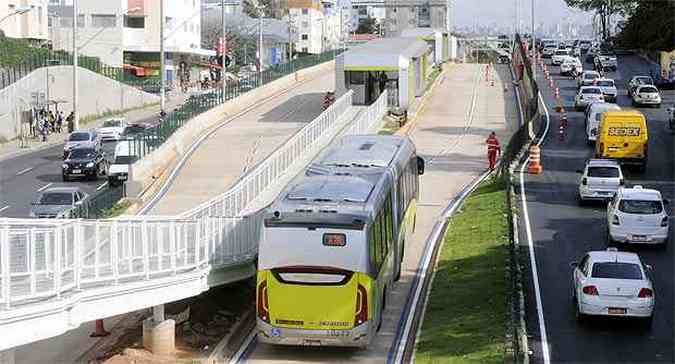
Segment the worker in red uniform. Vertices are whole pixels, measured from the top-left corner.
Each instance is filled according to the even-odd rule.
[[[495,168],[498,154],[501,154],[501,150],[499,141],[496,136],[495,132],[491,132],[486,142],[487,146],[488,154],[489,167],[492,172]]]

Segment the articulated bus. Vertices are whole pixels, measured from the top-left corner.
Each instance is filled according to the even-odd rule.
[[[291,182],[266,212],[260,240],[257,280],[257,323],[258,341],[282,345],[306,345],[367,347],[379,329],[388,292],[400,276],[405,245],[414,230],[419,186],[418,178],[424,171],[424,161],[416,155],[415,147],[408,137],[368,135],[344,137],[314,160],[307,170]]]

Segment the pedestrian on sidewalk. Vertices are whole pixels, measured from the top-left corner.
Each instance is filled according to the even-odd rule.
[[[495,132],[493,130],[486,141],[487,146],[489,167],[490,171],[494,171],[498,154],[501,155],[501,150],[499,141],[496,136]]]
[[[64,120],[64,116],[62,111],[61,111],[57,112],[56,128],[58,133],[61,133]]]
[[[71,112],[67,118],[66,119],[68,131],[69,134],[73,132],[74,128],[74,112],[71,111]]]

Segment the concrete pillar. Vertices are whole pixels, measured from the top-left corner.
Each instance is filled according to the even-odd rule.
[[[164,305],[160,305],[153,307],[153,317],[146,319],[143,323],[143,345],[145,349],[156,355],[165,356],[175,354],[175,320],[164,320]]]
[[[0,364],[15,364],[15,350],[13,349],[9,349],[4,351],[0,351]]]

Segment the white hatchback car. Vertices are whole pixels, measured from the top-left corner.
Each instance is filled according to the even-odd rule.
[[[574,73],[579,74],[583,73],[583,67],[581,62],[578,58],[574,57],[566,57],[560,66],[560,75],[568,76]]]
[[[583,171],[578,171],[581,175],[579,186],[579,201],[582,205],[585,201],[596,200],[606,201],[613,198],[619,189],[625,182],[620,164],[616,160],[602,159],[589,159]]]
[[[603,102],[601,103],[594,103],[587,107],[585,114],[585,120],[586,132],[587,140],[589,144],[593,144],[597,140],[598,134],[599,126],[603,113],[607,111],[621,111],[621,107],[616,104],[612,103],[607,103]]]
[[[115,118],[104,121],[103,125],[99,128],[98,132],[102,140],[120,140],[123,135],[125,130],[128,126],[126,119],[122,118]]]
[[[601,78],[601,75],[596,71],[587,70],[582,73],[577,79],[577,88],[579,88],[583,86],[591,86],[596,79]]]
[[[642,263],[638,255],[632,252],[620,252],[615,248],[609,248],[605,251],[593,251],[586,253],[579,262],[572,262],[571,265],[574,269],[572,275],[572,296],[578,321],[582,321],[589,316],[609,316],[643,318],[651,325],[655,303],[655,292],[651,277],[652,268]]]
[[[631,188],[620,188],[607,207],[607,223],[608,229],[607,233],[609,243],[661,244],[664,248],[668,240],[669,228],[669,216],[665,208],[668,202],[664,201],[659,190],[646,189],[638,185]]]
[[[579,91],[575,98],[575,108],[577,111],[581,111],[589,105],[596,102],[604,102],[604,96],[601,88],[596,86],[582,86]]]

